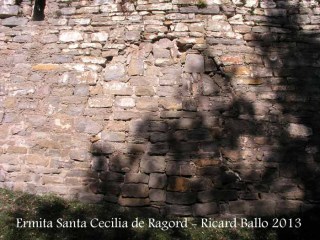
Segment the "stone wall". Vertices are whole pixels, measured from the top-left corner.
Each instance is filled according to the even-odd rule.
[[[17,1],[1,0],[0,12],[0,187],[40,194],[53,193],[66,197],[91,202],[106,201],[129,207],[146,207],[165,214],[202,216],[215,215],[276,215],[298,213],[316,207],[320,199],[319,177],[320,83],[319,59],[320,7],[317,1],[206,0],[206,4],[196,0],[140,0],[134,1],[92,0],[46,0],[45,21],[31,21],[32,4],[29,0]]]

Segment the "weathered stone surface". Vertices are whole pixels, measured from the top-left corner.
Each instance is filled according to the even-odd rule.
[[[96,108],[107,108],[112,107],[113,103],[113,99],[108,97],[91,97],[93,98],[89,98],[88,103],[89,107]]]
[[[110,0],[72,1],[71,5],[63,1],[47,1],[44,21],[31,21],[32,7],[29,0],[18,4],[13,0],[0,0],[0,69],[0,187],[40,194],[51,192],[69,198],[74,198],[89,202],[105,201],[146,210],[153,208],[162,213],[184,216],[267,215],[296,214],[310,206],[314,209],[319,201],[319,190],[316,186],[319,151],[319,84],[318,41],[320,9],[316,1],[300,1],[298,8],[292,7],[297,2],[244,0],[206,0],[207,6],[192,0],[138,1],[122,5]]]
[[[141,173],[126,173],[124,179],[125,183],[146,183],[146,185],[149,181],[149,175]]]
[[[204,59],[202,55],[194,54],[188,54],[186,58],[186,63],[184,69],[185,72],[196,73],[200,73],[204,72]]]
[[[144,71],[144,63],[142,58],[132,58],[129,64],[128,70],[128,74],[132,76],[139,75],[143,75]]]
[[[141,161],[141,166],[140,164],[141,171],[147,173],[164,172],[165,168],[165,158],[161,156],[145,156]]]
[[[32,70],[39,71],[47,71],[58,70],[62,68],[62,66],[58,64],[38,64],[33,66],[32,65]]]
[[[195,194],[190,192],[186,193],[174,192],[167,192],[166,195],[166,202],[172,204],[192,204],[196,202],[196,196]]]
[[[95,135],[101,131],[102,131],[103,127],[100,123],[99,123],[90,119],[80,119],[75,122],[75,128],[80,132],[84,132],[90,134]]]
[[[150,199],[148,198],[128,198],[120,197],[118,203],[123,206],[148,206],[150,203]]]
[[[104,42],[108,40],[109,36],[110,35],[106,32],[102,31],[103,32],[92,33],[91,36],[91,40],[94,42]]]
[[[64,42],[75,42],[83,40],[83,37],[81,32],[79,31],[63,31],[65,32],[61,32],[59,36],[59,41]]]
[[[152,188],[157,188],[162,189],[166,186],[167,182],[167,176],[165,174],[157,173],[152,173],[150,174],[149,183],[149,187]]]
[[[163,190],[155,189],[151,189],[149,195],[150,201],[157,202],[164,202],[166,199],[166,192]]]
[[[168,180],[168,184],[167,189],[168,191],[183,192],[190,191],[191,189],[191,184],[189,179],[188,178],[180,177],[169,177]]]
[[[191,206],[175,205],[166,205],[165,209],[165,213],[169,215],[184,216],[188,216],[192,215],[192,208]]]
[[[107,65],[104,72],[104,80],[106,81],[117,80],[121,80],[124,76],[125,78],[125,69],[123,65],[117,64],[109,64],[111,65]]]
[[[291,136],[296,137],[308,137],[312,135],[313,133],[312,129],[302,124],[300,124],[290,123],[288,127],[288,131]]]
[[[124,142],[126,138],[126,134],[123,132],[118,132],[106,131],[102,131],[101,134],[101,139],[109,142]]]
[[[69,154],[71,159],[79,161],[84,161],[88,159],[89,157],[89,152],[85,150],[73,149],[71,151],[70,149],[70,154]]]
[[[18,6],[2,5],[4,6],[0,6],[0,18],[5,18],[13,16],[17,16],[18,14],[19,8]]]
[[[119,172],[128,172],[137,173],[139,168],[139,159],[135,158],[135,156],[128,156],[121,154],[115,154],[114,156],[110,157],[110,168],[112,171]]]
[[[133,94],[133,89],[131,88],[129,84],[122,82],[115,81],[111,81],[103,84],[103,90],[105,94],[123,95],[128,96]]]
[[[131,108],[135,107],[135,99],[134,99],[130,97],[117,97],[115,101],[115,106],[122,108]]]
[[[237,191],[233,190],[211,190],[207,191],[203,191],[198,193],[198,197],[199,201],[203,202],[220,201],[230,201],[237,200],[238,196]]]
[[[193,205],[193,215],[196,216],[206,216],[219,213],[219,208],[217,204],[218,203],[212,202],[210,203],[198,203]]]
[[[143,198],[148,197],[149,193],[149,189],[147,185],[145,184],[124,184],[122,187],[122,196],[125,197],[134,197]]]
[[[169,163],[168,161],[166,168],[166,174],[168,175],[185,176],[192,176],[195,172],[195,167],[189,163],[170,162]]]

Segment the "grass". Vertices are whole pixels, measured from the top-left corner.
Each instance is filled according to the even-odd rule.
[[[40,197],[19,192],[14,192],[0,188],[0,239],[10,240],[13,239],[36,239],[40,240],[53,239],[69,240],[70,239],[120,239],[133,239],[153,239],[157,240],[176,239],[193,240],[191,239],[204,240],[274,240],[278,239],[275,231],[266,229],[262,230],[243,228],[210,228],[192,227],[191,224],[186,228],[174,228],[166,231],[156,228],[148,228],[147,226],[139,228],[118,228],[114,229],[106,228],[91,228],[88,224],[87,228],[16,228],[17,218],[22,218],[25,220],[35,220],[44,219],[53,221],[55,223],[58,218],[62,218],[65,220],[74,220],[78,219],[89,223],[91,219],[98,218],[105,221],[114,218],[121,218],[122,221],[128,221],[129,226],[137,217],[146,222],[149,216],[161,220],[182,220],[178,218],[162,218],[160,217],[131,210],[126,211],[117,207],[117,205],[107,204],[96,205],[90,204],[85,204],[74,201],[69,201],[50,195]],[[195,222],[200,220],[197,218],[187,220]]]

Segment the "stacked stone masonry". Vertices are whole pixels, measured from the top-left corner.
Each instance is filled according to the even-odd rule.
[[[163,214],[186,216],[277,215],[299,213],[317,206],[320,199],[319,173],[320,91],[320,6],[318,1],[278,0],[206,0],[206,4],[196,0],[116,0],[46,0],[45,21],[32,21],[33,6],[30,0],[0,0],[0,187],[38,194],[53,193],[64,197],[89,202],[113,202],[125,207],[143,207]]]

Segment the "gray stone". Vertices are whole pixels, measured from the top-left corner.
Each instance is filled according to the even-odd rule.
[[[111,157],[110,158],[110,168],[112,171],[119,172],[130,172],[137,173],[139,169],[139,160],[137,157],[133,156],[129,156],[121,154],[116,154]]]
[[[150,199],[148,198],[128,198],[120,197],[118,203],[123,206],[132,206],[130,207],[139,206],[145,206],[150,205]]]
[[[89,157],[89,152],[83,149],[72,149],[71,151],[70,149],[70,154],[69,154],[71,159],[79,161],[84,161],[88,159]]]
[[[238,196],[237,191],[233,190],[211,190],[207,191],[203,191],[198,193],[198,198],[200,202],[204,202],[219,201],[232,201],[237,200]]]
[[[188,216],[192,215],[192,208],[191,206],[175,205],[167,205],[165,208],[165,213],[169,215],[182,216]]]
[[[79,31],[75,31],[69,30],[71,31],[62,31],[59,36],[59,41],[64,42],[74,42],[83,40],[83,37],[81,32]]]
[[[195,171],[195,166],[190,164],[190,163],[171,162],[168,162],[166,168],[166,174],[168,175],[185,176],[190,176],[194,175]]]
[[[106,32],[102,31],[100,32],[92,33],[91,36],[92,42],[106,42],[108,40],[109,36],[110,35]]]
[[[150,197],[149,195],[150,201],[157,202],[165,202],[166,198],[166,192],[163,190],[155,189],[151,189],[149,193]]]
[[[113,102],[112,98],[108,97],[102,97],[98,96],[100,97],[95,97],[89,98],[88,103],[89,107],[94,108],[108,108],[112,107]]]
[[[214,214],[217,214],[219,212],[219,208],[217,204],[218,203],[212,202],[208,203],[198,203],[193,205],[193,215],[196,216],[206,216]]]
[[[141,173],[126,173],[124,179],[125,183],[143,183],[147,184],[149,180],[149,175]]]
[[[109,64],[111,65],[107,65],[104,72],[104,80],[107,81],[116,80],[120,80],[125,77],[125,69],[123,65],[117,64]]]
[[[162,189],[166,186],[167,182],[167,178],[166,174],[155,173],[151,173],[150,175],[149,182],[149,187],[152,188],[157,188]]]
[[[143,75],[144,71],[144,64],[143,59],[139,58],[132,58],[129,64],[128,69],[128,74],[132,76],[139,75]]]
[[[165,158],[161,156],[145,156],[141,161],[140,167],[142,172],[148,173],[163,172],[164,172],[165,168]]]
[[[17,16],[18,15],[19,7],[16,5],[12,6],[8,5],[3,5],[1,6],[0,7],[0,18],[6,18],[14,16]]]
[[[186,58],[186,61],[184,69],[185,72],[196,73],[200,73],[204,72],[204,58],[202,55],[196,54],[188,54]]]
[[[101,124],[94,121],[90,119],[80,119],[76,121],[75,122],[75,126],[77,131],[84,132],[90,134],[95,135],[101,131],[102,131],[103,127]]]
[[[78,198],[81,202],[88,203],[98,203],[102,201],[104,196],[101,194],[84,193],[80,193],[78,194]]]
[[[141,32],[139,31],[127,31],[125,34],[125,39],[128,41],[134,42],[138,42],[140,40],[140,36]]]
[[[149,193],[149,190],[148,185],[144,184],[124,184],[121,189],[122,191],[122,196],[125,197],[134,197],[143,198],[148,197]]]
[[[287,128],[290,135],[294,137],[308,137],[312,135],[313,133],[312,129],[302,124],[290,123]]]
[[[154,46],[153,49],[153,53],[155,58],[170,58],[170,51],[166,49],[160,48]]]
[[[126,134],[123,132],[118,132],[106,131],[102,131],[101,135],[101,139],[106,141],[113,142],[124,142],[126,138]]]
[[[2,25],[4,26],[13,27],[18,26],[22,26],[27,24],[28,20],[27,18],[19,17],[11,17],[7,18],[2,21]]]
[[[115,106],[122,108],[131,108],[135,107],[135,99],[130,97],[117,97],[115,101]]]
[[[167,192],[166,197],[166,202],[172,204],[192,204],[196,202],[196,194],[195,194],[191,192],[182,193],[180,192]]]

